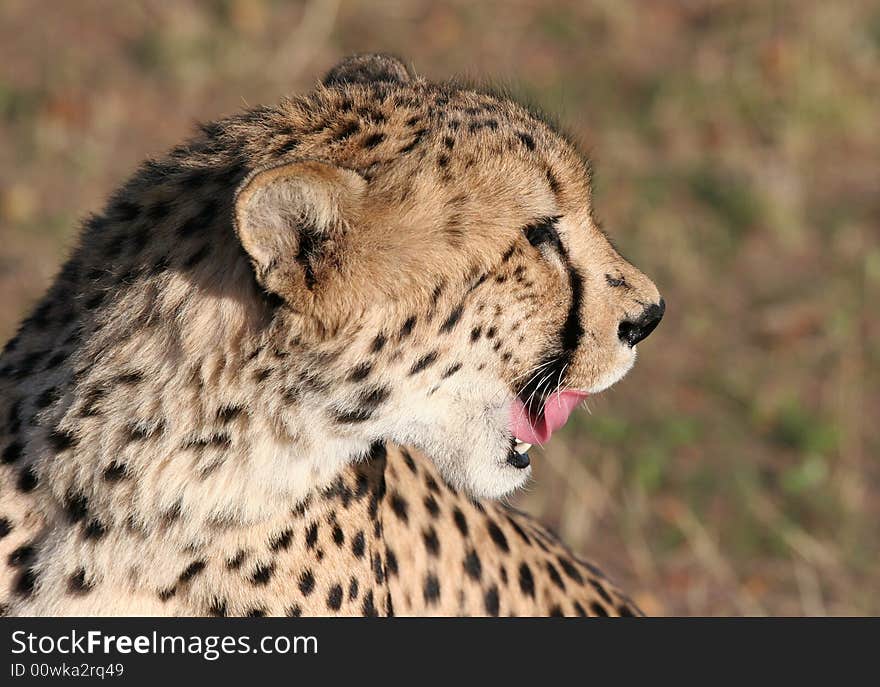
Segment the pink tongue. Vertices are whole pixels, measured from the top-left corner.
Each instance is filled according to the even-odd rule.
[[[541,444],[545,443],[555,431],[564,425],[574,409],[588,394],[575,391],[564,391],[552,395],[546,400],[543,412],[538,418],[531,417],[526,407],[518,397],[514,399],[511,408],[511,430],[516,438],[521,441],[532,444],[536,443]]]

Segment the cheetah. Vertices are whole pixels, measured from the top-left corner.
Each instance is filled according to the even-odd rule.
[[[393,56],[363,54],[341,61],[310,92],[201,126],[191,140],[146,163],[82,227],[78,242],[49,289],[0,356],[0,604],[9,615],[279,616],[322,615],[634,615],[639,610],[600,570],[578,558],[538,523],[496,501],[525,484],[531,475],[530,444],[546,442],[584,398],[614,384],[634,365],[637,344],[657,326],[666,305],[652,282],[618,254],[593,219],[589,164],[576,147],[538,115],[504,96],[454,83],[430,83]]]

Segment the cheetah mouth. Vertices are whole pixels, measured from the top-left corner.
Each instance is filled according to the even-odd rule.
[[[525,454],[532,444],[545,444],[555,431],[565,425],[573,411],[589,394],[581,391],[567,390],[554,393],[544,398],[542,403],[529,402],[519,396],[515,397],[511,405],[510,420],[510,428],[514,438],[512,451],[519,454]]]

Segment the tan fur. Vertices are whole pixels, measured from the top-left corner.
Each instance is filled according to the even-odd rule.
[[[392,58],[364,56],[341,64],[313,92],[202,127],[202,134],[160,160],[148,162],[84,228],[79,243],[49,292],[0,356],[0,599],[12,614],[476,614],[633,613],[623,596],[527,518],[475,497],[496,497],[523,485],[531,472],[508,465],[510,401],[547,363],[560,369],[534,389],[540,397],[559,387],[599,392],[627,372],[636,353],[619,338],[618,327],[660,300],[654,285],[616,253],[593,222],[587,164],[566,140],[522,107],[497,96],[422,81]],[[523,229],[550,217],[561,247],[531,246]],[[531,571],[534,592],[520,577],[523,564]],[[386,442],[414,445],[407,451],[384,447]],[[573,321],[576,345],[564,344]]]

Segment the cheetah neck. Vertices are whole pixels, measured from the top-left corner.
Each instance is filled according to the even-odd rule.
[[[315,371],[333,352],[297,343],[296,317],[255,318],[260,306],[193,291],[191,285],[177,284],[173,275],[160,284],[149,282],[124,291],[112,309],[79,323],[83,345],[68,352],[62,342],[46,353],[67,352],[64,363],[14,382],[4,396],[18,425],[4,443],[19,446],[14,475],[36,508],[61,527],[71,526],[101,533],[122,527],[164,541],[206,544],[218,529],[255,527],[292,510],[312,492],[331,483],[346,466],[369,454],[370,443],[334,432],[326,417],[331,383]],[[0,366],[13,368],[48,341],[30,326],[24,328],[16,348],[4,355]]]

